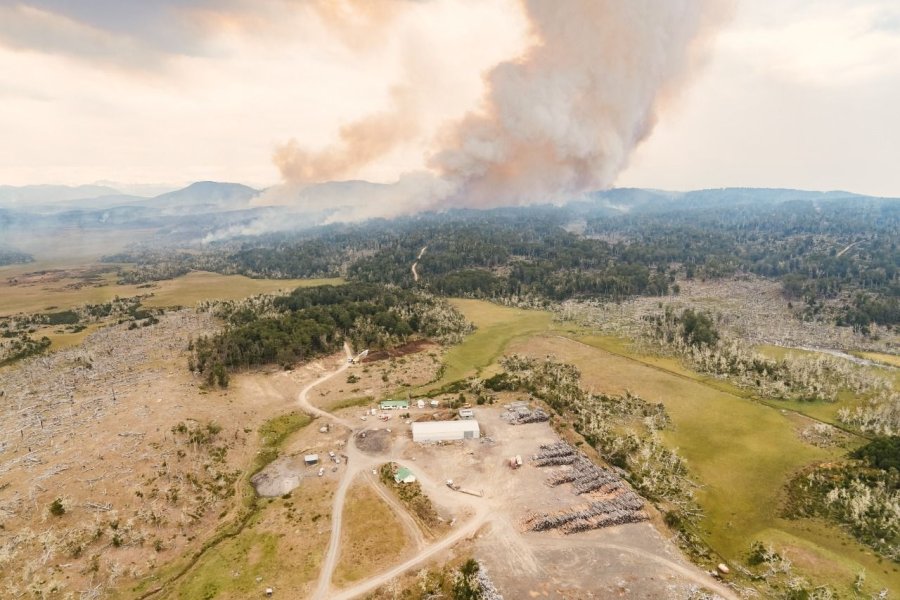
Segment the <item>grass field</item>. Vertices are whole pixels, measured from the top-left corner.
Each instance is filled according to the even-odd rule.
[[[10,285],[11,274],[0,279],[0,317],[21,312],[29,313],[46,311],[52,306],[56,310],[68,309],[87,303],[97,304],[120,298],[153,294],[142,303],[147,307],[192,306],[202,300],[220,299],[224,300],[244,298],[251,295],[327,284],[341,284],[342,279],[295,279],[287,280],[253,279],[237,275],[228,276],[206,272],[192,272],[179,278],[157,282],[151,287],[139,287],[135,285],[119,285],[115,283],[115,274],[111,271],[103,274],[100,285],[85,285],[75,288],[84,281],[74,271],[71,277],[63,277],[50,281],[24,285]],[[34,266],[26,272],[35,272]]]
[[[663,440],[682,455],[700,484],[696,496],[706,515],[702,524],[704,537],[717,552],[729,559],[744,557],[753,539],[764,539],[795,540],[797,544],[789,544],[788,553],[807,556],[815,578],[846,587],[856,572],[865,568],[871,582],[900,590],[900,579],[893,566],[878,561],[865,548],[835,528],[810,521],[788,521],[778,517],[783,484],[798,470],[811,463],[841,458],[846,449],[821,449],[804,443],[797,436],[798,424],[792,415],[722,389],[719,380],[714,387],[703,377],[680,368],[669,370],[668,359],[642,357],[627,354],[621,341],[597,337],[583,337],[577,341],[555,336],[537,336],[511,344],[510,350],[538,356],[553,354],[560,360],[574,364],[581,370],[585,387],[596,392],[621,393],[628,390],[650,401],[663,402],[673,421],[673,427],[663,433]]]
[[[152,289],[153,297],[141,303],[149,307],[165,307],[178,305],[191,306],[203,300],[224,300],[239,299],[255,294],[275,292],[281,290],[292,290],[298,287],[313,287],[321,285],[340,285],[344,281],[340,279],[290,279],[284,280],[262,279],[253,279],[238,275],[223,275],[205,272],[192,272],[176,279],[159,282],[159,286]]]
[[[325,404],[325,409],[331,412],[343,409],[368,406],[375,403],[375,398],[372,396],[360,396],[340,399]]]
[[[235,536],[224,540],[205,553],[199,561],[164,597],[169,600],[205,600],[213,598],[224,600],[241,600],[252,597],[263,597],[265,588],[271,586],[278,590],[280,597],[304,597],[317,576],[327,546],[328,536],[321,534],[330,528],[329,514],[331,491],[317,478],[307,486],[307,481],[289,497],[268,500],[242,531]]]
[[[411,546],[402,525],[391,509],[367,483],[358,481],[348,491],[344,512],[340,556],[333,575],[334,584],[339,587],[364,579],[388,565],[394,564]]]
[[[56,327],[51,327],[39,330],[32,336],[37,339],[43,336],[47,336],[51,341],[50,351],[60,350],[79,345],[87,336],[96,331],[99,327],[95,324],[87,325],[83,330],[76,332],[67,332]]]
[[[891,366],[900,368],[900,356],[891,354],[878,353],[872,352],[862,352],[858,353],[860,357],[876,362],[885,364]]]
[[[754,348],[757,352],[767,358],[775,360],[782,360],[791,355],[798,357],[805,356],[812,356],[819,353],[810,350],[806,350],[795,348],[789,348],[781,346],[764,344]]]
[[[497,360],[511,341],[517,338],[550,330],[554,326],[551,312],[510,308],[483,301],[463,299],[455,299],[450,301],[471,322],[477,327],[476,331],[446,353],[443,360],[444,370],[440,380],[427,386],[423,390],[435,389],[445,384],[477,374]]]

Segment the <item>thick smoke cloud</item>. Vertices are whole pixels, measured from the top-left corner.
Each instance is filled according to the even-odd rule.
[[[543,0],[527,0],[525,4],[538,43],[520,60],[499,65],[488,75],[489,88],[484,111],[470,115],[443,139],[443,148],[433,156],[429,164],[456,187],[452,203],[474,206],[549,201],[566,198],[585,191],[611,187],[636,145],[651,133],[663,102],[675,93],[696,66],[703,40],[719,5],[709,0],[572,0],[562,3]]]
[[[421,194],[399,199],[390,212],[454,206],[478,207],[560,201],[587,191],[611,187],[635,147],[650,134],[662,108],[677,92],[702,60],[704,47],[715,27],[728,12],[728,0],[522,0],[535,42],[524,55],[496,66],[486,76],[487,91],[482,106],[458,122],[445,125],[426,161],[436,178],[423,187]],[[416,128],[415,102],[403,103],[400,97],[390,109],[341,129],[341,143],[320,153],[309,152],[294,144],[280,148],[275,157],[288,186],[345,177],[401,144]]]

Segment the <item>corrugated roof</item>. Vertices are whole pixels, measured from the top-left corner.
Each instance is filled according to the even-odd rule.
[[[413,432],[430,433],[448,431],[480,431],[477,420],[459,420],[457,421],[436,421],[414,422],[412,424]]]

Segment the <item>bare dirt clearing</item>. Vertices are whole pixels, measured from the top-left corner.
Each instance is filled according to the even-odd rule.
[[[356,446],[365,453],[377,456],[388,451],[392,444],[392,433],[386,429],[368,429],[359,433],[356,440]]]

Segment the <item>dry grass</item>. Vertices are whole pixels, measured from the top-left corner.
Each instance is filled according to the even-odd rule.
[[[192,306],[203,300],[234,300],[257,294],[276,292],[280,290],[289,291],[299,287],[313,287],[321,285],[338,285],[344,282],[340,279],[287,279],[283,280],[263,279],[252,279],[238,275],[223,275],[206,272],[193,272],[175,279],[158,282],[153,288],[141,290],[145,293],[150,292],[153,296],[142,303],[149,307],[165,307],[179,305]]]
[[[253,279],[238,275],[223,275],[205,272],[191,272],[184,276],[143,286],[115,284],[115,272],[118,265],[82,265],[52,272],[42,276],[32,275],[40,270],[34,264],[0,271],[0,316],[22,313],[43,312],[54,306],[56,310],[64,310],[88,303],[97,304],[108,302],[116,297],[151,296],[143,302],[149,307],[192,306],[203,300],[230,300],[243,298],[251,295],[328,284],[341,284],[342,279]]]
[[[263,597],[266,587],[272,587],[280,598],[305,598],[316,580],[328,543],[330,532],[330,505],[334,490],[334,479],[309,478],[288,497],[261,501],[264,506],[240,534],[221,543],[207,553],[198,563],[164,598],[168,600],[197,600],[214,597],[218,600],[241,600],[251,597]]]
[[[862,358],[900,368],[900,356],[892,354],[888,354],[872,352],[861,352],[859,354]]]
[[[391,509],[367,483],[357,482],[348,491],[344,512],[341,547],[341,553],[334,574],[333,581],[339,588],[364,579],[388,565],[395,564],[411,546],[402,525]]]

